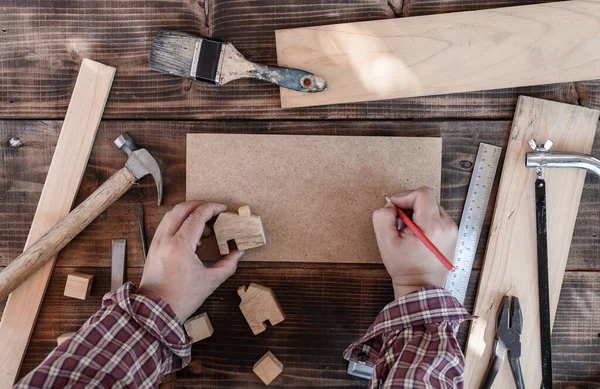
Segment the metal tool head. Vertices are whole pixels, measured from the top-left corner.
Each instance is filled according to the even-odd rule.
[[[157,203],[160,207],[162,201],[163,185],[162,175],[158,163],[146,149],[138,148],[130,135],[126,132],[115,139],[114,143],[116,147],[124,151],[129,157],[125,165],[132,173],[137,180],[149,174],[152,175],[156,185],[158,197]]]
[[[502,300],[502,304],[498,313],[496,338],[504,347],[510,353],[512,358],[518,358],[521,353],[521,345],[520,338],[523,327],[523,318],[518,298],[514,297],[504,296]]]

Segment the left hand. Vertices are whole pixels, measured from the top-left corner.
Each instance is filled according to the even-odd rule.
[[[177,205],[163,217],[153,238],[146,261],[139,290],[140,294],[161,298],[168,302],[180,321],[182,323],[200,307],[207,298],[226,280],[235,273],[239,259],[243,256],[244,252],[233,251],[211,267],[206,267],[195,253],[198,244],[202,236],[209,236],[212,232],[210,228],[205,225],[209,220],[226,210],[226,206],[222,204],[204,202],[196,200],[182,203]]]

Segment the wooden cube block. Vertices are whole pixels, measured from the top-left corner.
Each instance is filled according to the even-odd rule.
[[[95,276],[77,272],[68,275],[66,284],[65,286],[64,295],[69,297],[76,298],[82,300],[86,300],[87,297],[89,297],[92,285],[93,277]]]
[[[281,362],[269,351],[258,361],[254,364],[253,371],[266,385],[269,385],[276,377],[280,375],[283,370],[283,366]]]
[[[184,324],[185,329],[187,333],[192,339],[193,343],[197,342],[212,336],[213,332],[213,328],[209,318],[205,312],[199,315],[191,318],[187,320]]]
[[[68,339],[75,334],[74,332],[70,332],[60,335],[57,339],[57,345],[59,345]]]

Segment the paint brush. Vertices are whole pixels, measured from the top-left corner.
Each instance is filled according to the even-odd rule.
[[[149,66],[153,70],[164,73],[220,85],[242,78],[251,78],[269,82],[282,87],[301,92],[320,92],[327,89],[327,81],[311,73],[297,69],[259,64],[250,61],[237,51],[232,44],[215,39],[199,37],[191,34],[180,32],[163,30],[157,33],[152,43]]]
[[[395,207],[397,211],[398,216],[415,235],[438,259],[447,269],[451,271],[455,271],[455,267],[453,265],[439,249],[431,242],[420,228],[399,208]],[[384,195],[385,199],[387,203],[392,204],[391,199],[386,195]]]

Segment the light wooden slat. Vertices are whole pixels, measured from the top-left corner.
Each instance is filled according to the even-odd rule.
[[[577,0],[564,2],[416,17],[281,30],[276,31],[278,64],[310,71],[326,79],[330,88],[325,92],[309,94],[280,89],[282,108],[288,108],[444,94],[600,78],[600,0]]]
[[[539,315],[537,283],[537,257],[534,189],[535,169],[525,168],[525,153],[531,150],[527,141],[533,137],[543,144],[548,138],[555,142],[554,150],[587,153],[591,151],[593,141],[600,112],[581,107],[521,96],[518,103],[504,163],[489,239],[473,314],[480,317],[472,325],[467,344],[466,357],[465,388],[479,387],[493,352],[497,313],[503,294],[513,295],[519,298],[524,319],[521,363],[526,387],[537,388],[541,382]],[[548,243],[551,317],[554,321],[586,172],[578,169],[546,169]],[[494,383],[494,388],[508,388],[514,385],[509,366],[505,361]]]
[[[63,217],[69,213],[78,190],[95,138],[115,72],[114,68],[84,58],[81,66],[54,154],[31,227],[25,247],[30,245],[51,228]],[[25,282],[9,296],[0,325],[0,388],[10,388],[15,381],[33,329],[55,261],[55,259],[49,262]]]

